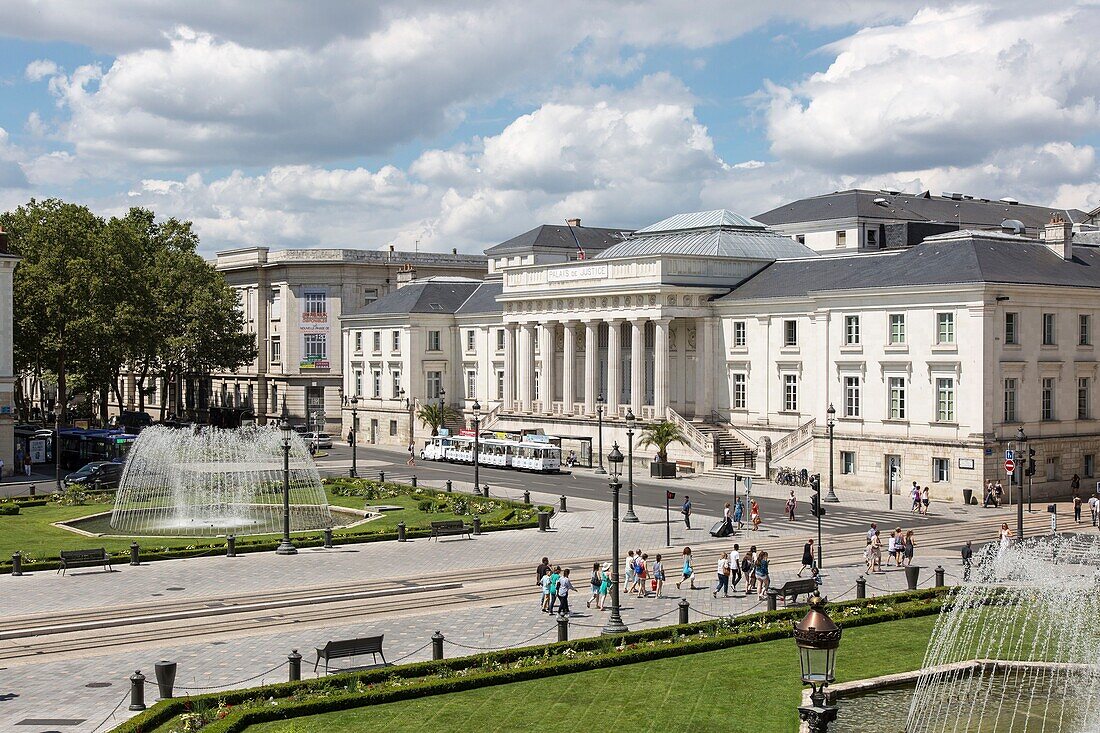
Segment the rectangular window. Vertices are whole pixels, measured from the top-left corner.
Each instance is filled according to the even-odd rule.
[[[440,398],[440,391],[442,387],[441,371],[429,371],[426,375],[426,399],[437,400]]]
[[[1078,380],[1078,387],[1077,398],[1078,402],[1077,413],[1077,419],[1082,420],[1090,419],[1090,378],[1081,376]]]
[[[272,336],[270,339],[270,347],[271,351],[270,356],[270,362],[273,364],[277,364],[281,363],[281,336]]]
[[[1007,312],[1005,316],[1004,343],[1014,345],[1019,343],[1018,338],[1018,328],[1019,314],[1014,312]]]
[[[303,294],[304,300],[304,312],[309,314],[322,315],[327,314],[326,295],[324,292],[306,292]]]
[[[327,334],[323,333],[307,333],[303,336],[305,355],[306,361],[322,361],[327,360]]]
[[[389,420],[389,436],[396,436],[398,433],[398,424],[397,420]]]
[[[353,394],[358,397],[362,395],[362,371],[357,369],[354,373]]]
[[[376,370],[372,371],[372,397],[377,399],[381,397],[381,372]]]
[[[354,349],[355,353],[361,353],[363,344],[362,332],[357,331],[354,335]]]
[[[746,391],[746,374],[742,373],[736,373],[733,377],[733,409],[746,409],[747,404]]]
[[[902,420],[906,419],[906,382],[904,377],[889,377],[889,413],[890,419],[897,420]]]
[[[496,351],[503,352],[505,348],[505,329],[496,329]]]
[[[904,344],[906,341],[905,314],[889,314],[889,343],[893,345]]]
[[[1054,401],[1054,386],[1055,382],[1054,378],[1047,377],[1041,379],[1041,420],[1055,420]]]
[[[797,375],[788,374],[784,376],[784,410],[788,412],[798,412],[798,380]]]
[[[1079,345],[1083,346],[1087,346],[1091,345],[1091,329],[1090,316],[1087,314],[1079,314]]]
[[[270,291],[269,300],[269,318],[272,320],[280,320],[282,311],[281,296],[281,287],[272,287]]]
[[[476,398],[476,371],[472,370],[468,370],[466,373],[466,399],[471,400]]]
[[[391,398],[396,399],[400,398],[401,388],[401,372],[396,370],[391,372]]]
[[[850,315],[845,317],[845,345],[851,346],[860,344],[860,318],[856,315]]]
[[[273,414],[277,412],[279,408],[278,403],[278,388],[276,384],[272,384],[270,388],[270,400],[268,408],[268,413]]]
[[[540,370],[535,369],[533,373],[533,392],[536,396],[540,394],[539,383],[540,385],[540,377],[541,375]]]
[[[428,331],[428,338],[427,351],[441,351],[441,338],[440,331]]]
[[[955,343],[955,330],[954,313],[937,313],[937,344],[951,344]]]
[[[842,474],[856,474],[856,455],[854,451],[841,451],[840,456],[841,470]]]
[[[378,290],[369,288],[363,291],[363,305],[365,306],[369,305],[378,299]]]
[[[396,330],[392,332],[391,340],[392,338],[391,351],[395,353],[400,352],[401,336],[401,332]]]
[[[950,460],[947,458],[933,457],[933,482],[949,482]]]
[[[476,330],[468,330],[466,336],[466,349],[469,353],[475,351],[476,335]]]
[[[836,233],[836,245],[838,248],[846,246],[846,230],[837,230]]]
[[[372,349],[374,353],[381,353],[381,331],[372,331]]]
[[[1056,345],[1055,320],[1055,313],[1042,313],[1042,345]]]
[[[799,234],[797,235],[796,236],[796,241],[801,244],[805,244],[806,238],[804,234]]]
[[[866,233],[867,241],[867,248],[877,248],[877,231],[868,229]]]
[[[786,320],[784,323],[784,346],[797,346],[798,340],[798,323],[794,320]]]
[[[859,377],[844,377],[844,384],[845,393],[844,412],[845,417],[857,418],[861,416],[861,386]]]
[[[734,321],[734,329],[733,344],[735,348],[745,347],[747,343],[747,336],[746,321]]]
[[[498,370],[496,373],[496,391],[497,399],[503,400],[505,389],[504,390],[505,378],[504,371]]]
[[[1003,416],[1003,422],[1010,423],[1017,421],[1017,396],[1018,384],[1016,378],[1005,378],[1004,383]]]
[[[1095,469],[1095,458],[1094,454],[1085,454],[1083,457],[1083,473],[1085,477],[1090,478],[1094,477]]]
[[[953,378],[937,378],[936,382],[937,404],[937,422],[955,422],[955,383]]]

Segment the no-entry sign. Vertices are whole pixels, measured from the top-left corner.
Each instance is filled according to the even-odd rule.
[[[1013,474],[1015,470],[1015,464],[1014,460],[1010,459],[1006,459],[1004,465],[1005,470],[1007,474]]]

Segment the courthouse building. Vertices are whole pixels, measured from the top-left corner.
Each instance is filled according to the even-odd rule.
[[[8,246],[8,235],[0,229],[0,458],[4,463],[3,475],[8,475],[14,470],[20,470],[14,466],[14,417],[15,413],[13,357],[13,273],[19,258],[10,252]]]

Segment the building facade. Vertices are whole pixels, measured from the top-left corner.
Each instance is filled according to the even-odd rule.
[[[10,252],[8,246],[8,235],[0,229],[0,457],[4,464],[3,475],[8,475],[19,469],[14,466],[14,426],[15,404],[13,354],[14,329],[13,324],[13,278],[14,270],[19,258]]]

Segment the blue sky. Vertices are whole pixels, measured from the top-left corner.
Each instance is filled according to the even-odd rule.
[[[947,190],[1087,209],[1100,204],[1096,164],[1100,56],[1091,33],[1100,12],[1088,3],[923,4],[918,2],[640,2],[632,5],[567,0],[544,9],[487,0],[476,3],[331,1],[322,13],[292,1],[228,0],[216,5],[140,0],[9,0],[0,53],[0,208],[51,195],[82,202],[106,216],[136,205],[194,221],[207,251],[248,244],[377,247],[389,244],[475,251],[541,223],[577,216],[594,225],[638,227],[680,211],[724,207],[752,216],[794,198],[855,186]]]

